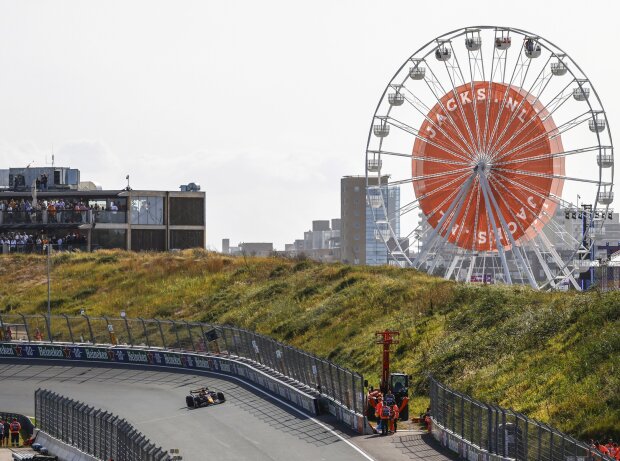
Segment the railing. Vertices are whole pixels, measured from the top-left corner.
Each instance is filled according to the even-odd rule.
[[[47,246],[43,244],[29,243],[16,243],[14,244],[6,243],[4,244],[0,244],[0,254],[41,254],[45,255],[47,252]],[[88,252],[88,244],[81,242],[77,243],[70,241],[66,241],[62,245],[54,244],[51,245],[51,249],[53,253],[60,252],[75,251]]]
[[[53,211],[45,210],[32,210],[30,211],[6,211],[0,212],[0,224],[4,225],[21,224],[90,224],[92,219],[92,210],[57,210]]]
[[[85,404],[59,395],[47,390],[38,389],[35,393],[35,414],[37,425],[42,431],[59,440],[99,459],[104,460],[131,461],[166,461],[170,459],[169,455],[163,450],[152,443],[125,420],[107,412],[92,407]]]
[[[492,455],[519,460],[558,461],[585,461],[589,460],[604,461],[613,461],[613,459],[605,456],[587,445],[545,424],[517,412],[481,402],[450,388],[430,377],[430,387],[431,413],[434,421],[476,449],[482,450]]]
[[[105,211],[102,210],[93,212],[94,218],[95,223],[127,223],[127,213],[123,211]]]
[[[360,414],[364,412],[364,399],[363,376],[325,360],[267,337],[241,328],[204,323],[154,319],[137,319],[62,315],[49,317],[42,315],[0,314],[0,341],[37,341],[90,344],[118,345],[123,344],[133,347],[159,348],[202,353],[220,354],[240,357],[273,370],[302,384],[354,412]]]

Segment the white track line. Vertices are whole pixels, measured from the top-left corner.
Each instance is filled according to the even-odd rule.
[[[370,461],[375,461],[374,459],[358,447],[324,424],[309,414],[303,411],[274,395],[269,393],[262,389],[240,378],[213,371],[209,371],[204,373],[206,373],[219,375],[236,380],[248,386],[272,399],[277,401],[292,410],[304,416],[334,435],[359,453],[365,458]]]

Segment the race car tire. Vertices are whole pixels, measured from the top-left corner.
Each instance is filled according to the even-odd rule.
[[[195,406],[194,398],[191,396],[186,396],[186,404],[188,408],[194,408]]]
[[[224,394],[221,392],[217,392],[217,394],[216,394],[219,401],[224,402],[226,400]]]

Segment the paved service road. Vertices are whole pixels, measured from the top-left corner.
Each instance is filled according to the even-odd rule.
[[[184,460],[216,459],[221,460],[347,460],[370,459],[347,442],[351,435],[332,430],[332,426],[304,416],[237,381],[211,376],[112,368],[75,367],[42,365],[16,365],[1,363],[0,368],[0,406],[2,410],[34,415],[34,391],[40,387],[109,411],[126,419],[152,441],[165,449],[179,448]],[[193,410],[186,409],[185,396],[189,388],[203,385],[224,392],[228,400],[221,405]]]

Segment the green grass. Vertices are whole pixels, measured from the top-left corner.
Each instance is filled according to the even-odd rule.
[[[372,268],[268,258],[234,258],[195,250],[172,254],[111,252],[54,255],[52,271],[52,312],[77,315],[84,307],[90,315],[118,316],[123,309],[129,317],[159,317],[233,324],[257,331],[329,359],[364,374],[373,385],[378,383],[381,353],[374,341],[374,332],[387,328],[400,330],[400,344],[393,349],[393,369],[413,374],[416,409],[425,405],[425,374],[430,372],[443,381],[482,400],[510,407],[579,437],[620,438],[620,293],[543,293],[516,287],[460,285],[408,270],[385,267]],[[38,256],[0,257],[0,312],[46,313],[46,260]]]

